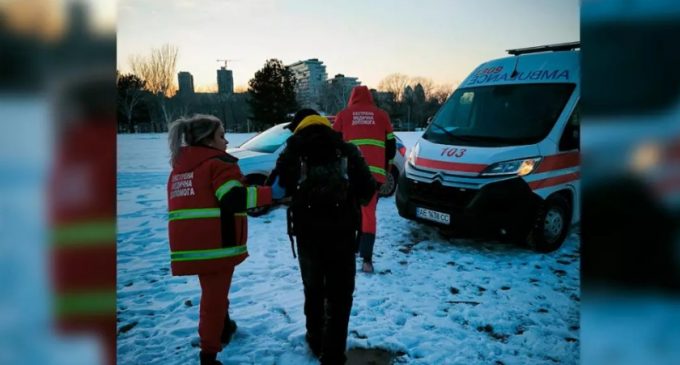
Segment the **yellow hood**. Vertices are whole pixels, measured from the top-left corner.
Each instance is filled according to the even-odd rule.
[[[322,116],[316,115],[309,115],[302,120],[296,128],[295,127],[294,133],[296,133],[304,128],[305,128],[312,125],[324,125],[330,128],[332,126],[331,125],[330,121],[326,118]]]

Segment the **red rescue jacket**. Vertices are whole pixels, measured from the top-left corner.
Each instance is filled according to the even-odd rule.
[[[377,182],[384,183],[396,151],[393,129],[388,114],[383,110],[375,106],[369,90],[366,86],[356,86],[352,91],[347,107],[337,114],[333,126],[335,130],[341,132],[345,141],[355,144],[360,150],[369,168]]]
[[[237,159],[223,151],[207,147],[183,147],[170,175],[167,186],[169,218],[169,239],[171,254],[172,275],[187,275],[220,272],[239,264],[247,257],[247,219],[246,210],[258,206],[271,204],[271,187],[246,187],[245,179],[236,163]]]
[[[73,120],[66,130],[57,135],[55,156],[48,186],[48,206],[51,231],[51,261],[55,326],[62,333],[94,333],[104,340],[106,364],[115,364],[116,354],[115,340],[116,326],[116,203],[115,199],[116,179],[116,141],[115,118],[90,118],[83,120]]]

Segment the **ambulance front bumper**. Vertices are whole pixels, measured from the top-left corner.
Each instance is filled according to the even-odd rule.
[[[478,188],[466,188],[443,185],[440,181],[428,182],[419,181],[409,178],[402,172],[399,178],[396,196],[397,207],[400,215],[406,218],[436,225],[468,230],[503,230],[520,234],[527,234],[533,225],[541,198],[533,192],[527,183],[521,178],[502,179],[498,181],[485,184]]]

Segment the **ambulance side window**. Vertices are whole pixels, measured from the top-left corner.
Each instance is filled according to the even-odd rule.
[[[464,92],[460,99],[459,98],[458,108],[456,108],[455,117],[454,115],[455,120],[459,122],[459,127],[465,128],[469,128],[471,126],[471,122],[474,118],[476,109],[472,106],[477,105],[474,101],[475,94],[472,90],[468,92]]]
[[[577,149],[580,149],[580,104],[577,104],[574,109],[566,125],[559,143],[559,147],[560,151],[565,151]]]

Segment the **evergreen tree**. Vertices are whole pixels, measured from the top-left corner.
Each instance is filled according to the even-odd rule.
[[[295,79],[291,71],[286,68],[280,60],[274,59],[266,60],[264,67],[260,70],[256,72],[254,78],[249,81],[249,98],[248,102],[250,106],[252,115],[252,119],[257,129],[262,130],[272,125],[284,122],[289,121],[288,115],[294,113],[298,108],[295,92]]]
[[[406,117],[406,125],[402,127],[406,130],[411,130],[412,126],[411,122],[413,117],[413,113],[414,97],[413,89],[410,85],[405,87],[402,96],[402,100],[401,102],[405,117]]]
[[[426,100],[426,98],[423,86],[419,83],[414,87],[413,91],[413,95],[414,101],[417,104],[424,104]]]
[[[414,123],[414,127],[419,127],[425,124],[426,117],[425,115],[426,101],[426,97],[423,86],[419,83],[414,87],[413,96],[412,115],[412,119]]]

